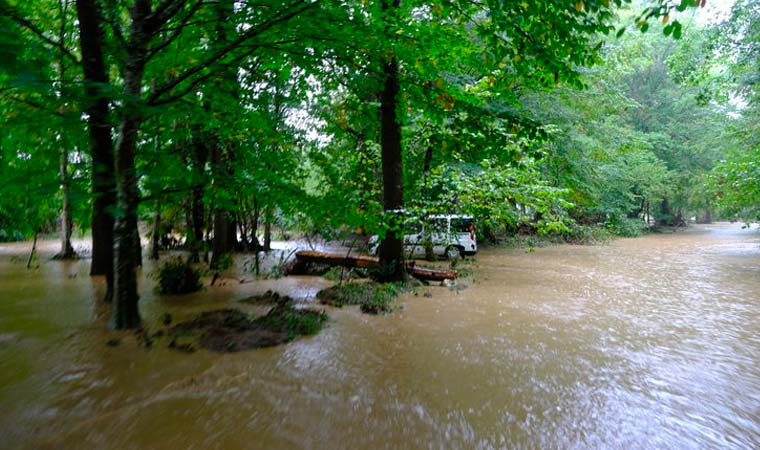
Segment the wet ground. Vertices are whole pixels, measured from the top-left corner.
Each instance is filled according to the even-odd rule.
[[[291,449],[590,448],[635,449],[760,448],[760,235],[733,223],[693,227],[678,233],[617,240],[606,246],[553,246],[527,253],[523,250],[483,249],[472,265],[475,284],[463,290],[431,286],[399,298],[405,309],[388,316],[366,316],[354,308],[326,308],[331,318],[322,333],[280,347],[230,354],[176,352],[160,342],[145,350],[130,333],[107,332],[108,307],[100,303],[102,280],[88,277],[89,260],[66,263],[49,261],[58,243],[43,243],[38,268],[25,269],[27,244],[0,244],[0,448],[5,449]],[[277,280],[232,280],[190,296],[160,297],[154,294],[149,264],[141,272],[141,311],[148,327],[158,328],[165,312],[180,321],[205,310],[234,306],[256,313],[260,307],[240,304],[238,300],[270,289],[310,302],[318,290],[332,283],[316,277],[293,277]],[[117,336],[121,346],[106,345]]]

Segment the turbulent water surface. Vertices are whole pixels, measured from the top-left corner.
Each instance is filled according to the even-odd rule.
[[[405,309],[388,316],[366,316],[354,308],[328,309],[331,320],[320,334],[275,348],[229,354],[176,352],[159,339],[152,349],[141,348],[133,335],[106,331],[108,308],[97,301],[103,291],[102,280],[88,277],[89,260],[67,263],[49,261],[53,248],[44,248],[38,267],[27,270],[23,244],[0,244],[0,449],[377,449],[604,448],[619,449],[760,448],[760,236],[735,224],[698,226],[672,234],[618,240],[606,246],[554,246],[530,252],[486,248],[473,263],[475,285],[462,290],[431,286],[400,298]],[[271,288],[310,302],[316,291],[331,284],[319,278],[299,277],[240,284],[234,281],[185,297],[157,297],[146,266],[141,281],[141,308],[147,327],[157,330],[166,311],[179,320],[208,309],[241,305],[236,300]],[[116,336],[122,339],[117,348],[105,344]]]

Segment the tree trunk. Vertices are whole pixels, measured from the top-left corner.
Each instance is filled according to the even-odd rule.
[[[203,187],[195,187],[192,192],[191,199],[191,223],[192,225],[190,246],[191,250],[190,260],[194,263],[200,262],[199,253],[205,246],[203,238],[204,218],[204,209],[202,201],[203,195]]]
[[[661,204],[660,212],[662,217],[661,220],[663,225],[672,225],[673,223],[672,211],[671,210],[668,198],[666,197],[662,199]]]
[[[273,211],[272,207],[267,207],[265,210],[264,238],[263,249],[266,253],[271,251],[271,232],[273,217]]]
[[[212,259],[210,264],[212,268],[217,268],[222,257],[237,247],[237,227],[227,204],[215,204],[214,219],[214,237],[212,245],[213,249]],[[223,149],[218,135],[211,151],[212,172],[217,181],[224,180],[220,185],[222,190],[231,190],[231,182],[234,177],[234,150],[229,147]],[[212,105],[217,101],[228,101],[233,98],[236,102],[240,99],[237,66],[229,66],[216,78],[209,96]],[[215,27],[216,40],[219,45],[223,45],[229,42],[234,31],[234,27],[227,21],[227,17],[234,12],[234,0],[221,0],[216,3],[216,16],[218,20]]]
[[[379,248],[380,267],[375,277],[380,281],[399,281],[405,279],[405,272],[403,262],[403,242],[400,234],[403,227],[403,166],[401,138],[401,126],[397,117],[398,98],[400,89],[398,60],[392,55],[383,65],[383,73],[385,77],[385,83],[380,97],[381,135],[381,152],[383,179],[383,203],[385,211],[391,223],[391,231],[387,233]],[[400,0],[393,0],[392,5],[383,0],[382,7],[385,12],[391,7],[397,10],[400,6]]]
[[[142,252],[141,237],[139,233],[139,225],[136,220],[136,224],[134,230],[135,235],[134,239],[135,249],[135,267],[142,267],[143,265],[142,256]]]
[[[225,211],[221,209],[216,209],[214,213],[213,224],[212,255],[210,263],[211,268],[218,268],[222,257],[230,251],[228,247],[229,241],[228,235],[229,229],[229,222]]]
[[[151,236],[151,250],[150,259],[155,260],[159,259],[160,240],[161,234],[161,211],[160,213],[161,205],[160,200],[156,200],[156,203],[153,224],[153,228]]]
[[[77,256],[71,244],[71,238],[73,225],[73,221],[71,213],[70,194],[70,183],[68,173],[68,152],[64,146],[61,153],[60,170],[60,175],[62,187],[62,198],[61,225],[61,253],[57,256],[61,259],[73,259]]]
[[[71,215],[70,192],[70,182],[68,174],[68,158],[69,154],[67,144],[67,140],[62,135],[61,144],[61,154],[59,172],[62,191],[61,226],[61,252],[56,256],[60,259],[75,259],[76,255],[71,244],[71,237],[73,225],[73,220]],[[60,42],[64,42],[66,37],[65,26],[67,18],[68,3],[63,0],[59,0],[59,12],[61,16],[60,29],[58,38]],[[65,57],[62,53],[58,62],[60,82],[60,95],[64,97],[64,89],[66,77],[66,70]]]
[[[138,300],[136,271],[137,227],[137,189],[135,165],[135,155],[136,141],[140,120],[136,118],[124,117],[120,126],[116,150],[116,158],[118,182],[118,205],[121,215],[116,223],[115,234],[116,239],[115,258],[114,296],[112,314],[112,325],[115,329],[134,328],[140,328],[141,321],[138,309]]]
[[[139,101],[142,93],[142,84],[146,61],[147,45],[151,37],[145,28],[146,19],[151,13],[149,0],[137,0],[131,12],[132,16],[124,76],[126,103],[122,112],[116,149],[117,203],[120,214],[115,226],[115,262],[114,295],[112,313],[112,325],[114,329],[139,328],[141,323],[138,307],[138,300],[136,268],[138,242],[137,219],[138,193],[137,188],[137,175],[135,165],[135,156],[138,133],[142,118]]]
[[[97,0],[77,0],[76,4],[79,27],[79,43],[82,55],[86,103],[84,109],[88,117],[88,130],[92,160],[93,209],[92,214],[92,252],[91,275],[106,275],[107,285],[106,301],[110,301],[113,290],[113,245],[114,219],[112,212],[116,202],[116,188],[113,145],[111,136],[112,128],[108,119],[109,113],[109,101],[104,92],[104,87],[109,81],[103,54],[103,37],[104,33],[100,18],[100,13]]]
[[[31,266],[31,264],[35,254],[38,236],[38,232],[36,228],[35,229],[33,237],[33,243],[29,256],[27,260],[26,267],[28,270]]]

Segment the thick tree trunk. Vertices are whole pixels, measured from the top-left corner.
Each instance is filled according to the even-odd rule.
[[[112,325],[114,329],[139,328],[141,323],[138,307],[138,300],[136,268],[137,255],[136,251],[139,245],[139,237],[137,229],[137,210],[138,204],[137,175],[135,165],[135,154],[139,129],[142,119],[139,102],[142,92],[142,84],[146,61],[147,45],[151,37],[145,27],[146,19],[151,13],[149,0],[137,0],[131,12],[132,16],[124,76],[126,104],[122,112],[116,149],[117,203],[120,214],[115,226],[115,262],[114,295],[112,313]]]
[[[221,204],[217,201],[214,212],[214,237],[212,243],[213,252],[210,267],[217,268],[222,257],[237,247],[237,227],[227,204]],[[229,146],[223,149],[218,137],[216,137],[211,153],[212,172],[217,181],[223,180],[220,184],[222,190],[232,190],[231,183],[234,176],[234,151]],[[239,98],[239,85],[237,77],[237,67],[230,66],[214,81],[213,90],[209,96],[212,105],[217,101],[228,101],[233,98],[237,102]],[[224,45],[230,41],[235,28],[227,21],[227,17],[234,11],[234,0],[222,0],[216,3],[216,15],[218,19],[215,29],[217,44]]]
[[[142,325],[138,309],[138,301],[136,267],[137,231],[137,185],[135,165],[135,157],[136,141],[140,120],[136,118],[124,117],[120,127],[116,150],[116,156],[118,183],[118,207],[121,213],[116,223],[115,234],[116,239],[115,258],[114,296],[112,314],[112,325],[115,329],[138,328]]]
[[[194,263],[200,262],[199,254],[204,247],[205,246],[203,238],[204,218],[204,210],[202,201],[203,195],[203,187],[197,187],[193,189],[191,197],[191,223],[192,225],[190,246],[191,250],[190,260]]]
[[[92,172],[93,206],[91,227],[92,231],[92,252],[91,275],[106,275],[107,285],[106,301],[110,301],[113,289],[113,245],[114,219],[112,213],[116,200],[115,172],[111,125],[108,119],[109,111],[109,101],[104,92],[104,87],[109,82],[103,54],[103,32],[97,0],[77,0],[76,4],[79,27],[79,42],[82,55],[82,62],[86,99],[85,111],[88,116],[88,130],[92,160]]]
[[[662,216],[661,220],[663,225],[673,225],[673,220],[672,213],[669,202],[668,197],[664,197],[661,202],[660,212]]]
[[[213,229],[214,233],[212,241],[212,255],[210,263],[210,268],[218,268],[221,260],[223,256],[230,252],[228,246],[229,240],[228,236],[229,228],[229,221],[227,220],[226,211],[219,209],[215,211],[213,221]]]
[[[385,212],[389,217],[393,231],[387,233],[380,246],[379,251],[380,266],[376,278],[381,281],[399,281],[405,279],[405,272],[403,262],[403,242],[400,234],[403,227],[403,171],[401,126],[397,117],[398,98],[400,89],[398,60],[392,55],[383,65],[383,73],[385,77],[385,83],[380,100],[381,132],[381,152],[383,179],[383,201]],[[400,8],[400,0],[394,0],[391,7],[396,9]],[[383,1],[383,10],[389,10],[387,2]]]

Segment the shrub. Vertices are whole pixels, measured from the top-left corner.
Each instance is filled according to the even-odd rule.
[[[158,291],[162,294],[184,294],[198,291],[202,288],[202,284],[200,280],[201,272],[193,268],[189,263],[185,262],[180,258],[175,258],[168,261],[158,269]]]
[[[612,216],[605,224],[605,226],[609,231],[618,236],[625,237],[637,237],[642,235],[647,227],[646,223],[639,219],[634,219],[616,216]]]
[[[406,289],[403,284],[385,283],[346,283],[341,285],[336,285],[330,288],[318,292],[317,297],[323,304],[339,307],[346,305],[359,305],[362,312],[373,314],[388,313],[394,310],[393,301]]]

